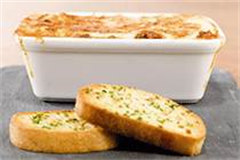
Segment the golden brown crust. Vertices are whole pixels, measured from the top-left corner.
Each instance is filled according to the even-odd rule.
[[[120,134],[138,139],[145,142],[149,143],[183,154],[187,155],[191,155],[191,156],[200,154],[202,146],[204,142],[206,133],[206,129],[204,124],[200,117],[195,115],[196,119],[201,123],[202,128],[199,128],[199,132],[201,132],[198,137],[188,136],[176,133],[170,132],[162,128],[156,127],[150,124],[138,121],[110,112],[97,104],[86,96],[83,88],[78,94],[75,109],[78,115],[90,122],[98,125],[115,133],[119,133]],[[100,87],[97,85],[93,85],[90,87]]]
[[[136,38],[149,39],[169,39],[167,38],[174,39],[185,38],[194,39],[198,39],[197,35],[201,34],[203,32],[210,32],[213,30],[217,30],[216,26],[211,23],[208,18],[201,16],[196,15],[174,14],[159,14],[152,16],[143,16],[139,18],[133,18],[125,16],[120,15],[110,16],[95,16],[97,15],[82,16],[72,15],[64,13],[58,14],[37,14],[31,15],[25,18],[21,23],[15,32],[18,36],[41,37],[67,37],[90,38],[123,38],[132,39]],[[201,36],[202,39],[209,39],[218,38],[218,32],[216,32],[214,36]],[[207,23],[208,28],[203,28],[203,23]]]
[[[202,39],[215,39],[220,38],[217,36],[219,36],[216,31],[215,33],[214,33],[210,31],[200,31],[197,36],[197,38]]]
[[[116,138],[113,134],[111,134],[99,127],[95,127],[84,131],[63,131],[45,130],[40,128],[36,128],[30,127],[23,122],[23,121],[19,119],[19,116],[24,115],[32,114],[37,112],[21,112],[23,113],[18,113],[12,116],[9,127],[10,133],[10,140],[12,144],[22,149],[33,151],[41,152],[60,153],[80,153],[96,151],[101,151],[110,149],[116,147],[117,143]],[[50,112],[56,112],[54,111],[47,111]]]
[[[156,32],[157,31],[151,31],[144,30],[140,31],[140,32],[136,34],[135,38],[138,39],[161,39],[165,37],[161,34]]]

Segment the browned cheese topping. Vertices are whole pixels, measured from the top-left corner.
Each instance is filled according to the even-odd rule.
[[[66,37],[89,38],[121,39],[215,39],[219,38],[218,30],[214,24],[207,18],[203,16],[194,15],[178,14],[160,14],[145,16],[135,17],[131,16],[115,15],[110,16],[102,15],[90,15],[82,16],[74,15],[63,13],[57,14],[37,14],[31,15],[23,19],[21,23],[16,30],[15,33],[20,36],[37,37],[37,38],[48,37]]]

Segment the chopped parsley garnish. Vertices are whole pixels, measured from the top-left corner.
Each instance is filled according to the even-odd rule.
[[[49,113],[37,113],[31,116],[30,118],[32,122],[33,123],[42,128],[47,129],[64,128],[66,128],[74,130],[83,130],[91,126],[92,125],[88,125],[86,121],[78,119],[71,111],[68,112],[66,111],[62,112],[54,112],[53,114]]]
[[[173,110],[179,105],[176,104],[169,104],[168,106]]]
[[[82,121],[81,126],[81,127],[85,127],[87,123],[86,121]]]
[[[31,117],[33,123],[38,124],[40,123],[44,114],[43,113],[39,113],[33,116],[32,115],[32,119]]]
[[[66,120],[67,123],[76,123],[80,121],[76,118],[74,118]]]
[[[137,120],[141,121],[142,119],[143,118],[139,116],[138,118],[137,116]]]
[[[51,127],[46,125],[43,125],[42,128],[47,129],[51,129]]]
[[[195,126],[191,123],[187,122],[186,126],[187,125],[188,127],[192,127]]]
[[[179,128],[184,128],[184,126],[182,125],[178,125]]]
[[[155,102],[151,101],[149,105],[163,112],[165,110],[160,106],[161,105]]]
[[[107,93],[107,91],[106,90],[102,90],[103,93]]]
[[[63,122],[57,121],[52,121],[52,123],[51,121],[49,125],[53,127],[57,127],[63,124],[61,123]]]
[[[164,119],[158,119],[158,122],[161,124],[163,124],[167,121]]]
[[[89,88],[86,88],[85,93],[88,94],[93,90]]]

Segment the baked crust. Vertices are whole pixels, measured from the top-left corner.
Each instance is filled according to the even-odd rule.
[[[82,16],[72,15],[64,13],[57,14],[37,14],[31,15],[22,20],[15,33],[20,36],[37,37],[37,38],[46,37],[70,37],[87,38],[126,39],[215,39],[219,38],[218,31],[217,27],[206,17],[197,15],[177,14],[158,14],[150,16],[133,17],[129,17],[122,15],[116,15],[108,16],[103,15],[99,16],[95,15]],[[202,33],[207,33],[207,37],[205,34]]]
[[[99,127],[94,126],[88,129],[82,131],[58,130],[49,130],[36,127],[33,127],[21,119],[20,116],[26,116],[34,114],[39,112],[21,112],[12,116],[9,127],[10,133],[10,140],[12,144],[21,149],[39,152],[62,153],[82,153],[96,151],[101,151],[111,149],[117,146],[117,141],[115,136]],[[62,110],[58,111],[48,111],[49,113],[58,112],[62,112]]]
[[[184,134],[178,133],[174,131],[164,129],[163,127],[157,127],[151,124],[143,122],[144,121],[139,121],[114,113],[103,107],[93,99],[91,97],[87,96],[84,90],[87,88],[95,89],[96,88],[101,87],[101,85],[91,85],[82,88],[79,92],[76,103],[75,110],[79,116],[94,124],[96,124],[112,132],[120,134],[140,140],[170,150],[174,151],[178,153],[191,156],[200,154],[202,146],[204,142],[206,134],[206,129],[204,123],[199,116],[193,113],[192,114],[199,124],[198,127],[198,135]],[[114,104],[111,105],[115,108]]]

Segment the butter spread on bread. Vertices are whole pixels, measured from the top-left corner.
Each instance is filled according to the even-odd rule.
[[[163,97],[157,94],[152,93],[129,87],[117,85],[97,84],[82,87],[77,97],[76,110],[78,115],[90,122],[96,124],[113,132],[138,139],[182,154],[189,155],[196,155],[200,153],[206,134],[206,128],[201,118],[190,110],[169,99]]]
[[[41,152],[62,153],[78,153],[107,150],[113,148],[117,146],[116,136],[95,125],[91,124],[80,118],[76,114],[73,110],[58,110],[56,111],[27,112],[23,112],[17,113],[12,116],[10,124],[10,140],[12,144],[22,149],[33,151]]]

